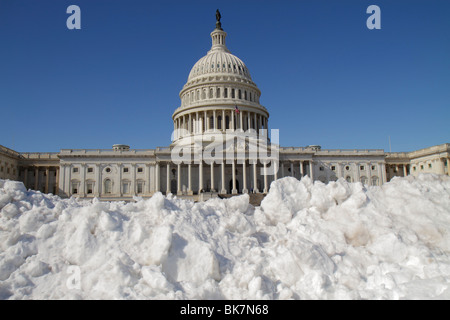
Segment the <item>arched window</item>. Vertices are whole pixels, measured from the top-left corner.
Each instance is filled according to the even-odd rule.
[[[218,118],[217,123],[217,127],[220,131],[222,128],[222,116],[219,115]]]
[[[242,99],[242,96],[240,88],[238,91],[238,99]]]
[[[224,91],[224,98],[228,98],[228,88],[225,88]]]
[[[212,99],[213,97],[213,90],[211,87],[209,94],[209,98]]]
[[[235,98],[235,90],[234,87],[231,91],[231,98]]]
[[[225,129],[230,129],[230,119],[228,115],[225,117]]]
[[[106,194],[111,194],[112,192],[112,183],[110,179],[106,179],[104,182],[104,189]]]
[[[244,91],[244,99],[247,100],[247,91]]]
[[[210,119],[209,128],[212,129],[214,128],[214,116],[211,116]]]
[[[220,88],[217,88],[216,93],[216,98],[220,98]]]
[[[364,176],[362,176],[361,175],[360,180],[363,185],[367,185],[368,183],[368,178]]]
[[[371,179],[371,185],[373,186],[377,186],[378,184],[378,180],[379,180],[377,176],[373,176]]]

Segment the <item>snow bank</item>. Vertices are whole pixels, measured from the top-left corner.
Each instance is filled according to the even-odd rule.
[[[396,178],[381,187],[365,187],[358,183],[350,184],[343,180],[326,184],[312,181],[306,177],[300,181],[290,177],[276,180],[259,208],[251,206],[247,195],[222,200],[216,198],[199,204],[158,193],[148,200],[137,199],[134,203],[89,201],[66,199],[27,190],[18,182],[0,180],[0,299],[419,299],[450,299],[450,177],[429,174],[416,177]]]

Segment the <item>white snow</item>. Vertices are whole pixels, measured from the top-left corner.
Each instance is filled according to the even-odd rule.
[[[311,181],[307,176],[300,181],[290,177],[276,180],[259,208],[249,205],[248,195],[197,203],[158,193],[148,200],[137,198],[132,203],[118,202],[82,201],[74,198],[65,199],[25,189],[22,183],[0,179],[0,299],[450,299],[450,176],[426,174],[417,177],[396,178],[380,187],[365,187],[359,183],[348,183],[342,179],[326,184]]]

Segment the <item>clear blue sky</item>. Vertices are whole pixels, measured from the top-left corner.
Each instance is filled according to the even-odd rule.
[[[222,15],[222,26],[228,34],[227,45],[231,52],[243,60],[262,93],[260,102],[270,111],[269,127],[280,129],[280,145],[285,146],[302,146],[318,144],[327,149],[377,148],[389,151],[389,135],[393,151],[410,151],[450,141],[450,0],[395,0],[263,1],[251,0],[229,1],[53,0],[0,0],[0,143],[21,152],[55,152],[65,148],[109,149],[116,143],[130,144],[131,148],[144,149],[169,145],[173,127],[171,115],[180,104],[179,93],[196,61],[206,54],[211,45],[210,32],[215,28],[215,12],[218,7]],[[381,8],[381,30],[368,30],[366,8],[373,3]],[[66,9],[73,3],[81,8],[81,30],[68,30]]]

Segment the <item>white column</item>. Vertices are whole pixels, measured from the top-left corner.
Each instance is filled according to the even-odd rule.
[[[131,182],[131,195],[135,195],[137,194],[136,189],[136,164],[131,164],[132,175]]]
[[[257,161],[254,161],[253,164],[253,180],[254,188],[253,192],[256,193],[258,193],[259,192],[257,182]]]
[[[274,180],[278,180],[278,169],[279,169],[278,165],[278,161],[276,160],[274,160]]]
[[[196,118],[194,131],[196,131],[193,133],[199,133],[199,114],[200,113],[196,112]]]
[[[203,187],[203,161],[200,161],[199,166],[199,186],[198,193],[199,195],[202,191]]]
[[[405,164],[403,164],[403,169],[404,177],[408,176],[407,175],[407,165]]]
[[[170,162],[167,162],[166,171],[166,194],[167,196],[170,192],[171,194],[170,177]]]
[[[314,180],[314,167],[312,159],[309,163],[310,163],[310,177],[313,182]]]
[[[225,161],[222,161],[221,166],[221,175],[222,183],[221,181],[222,187],[221,192],[222,194],[226,194],[227,192],[225,186]]]
[[[223,108],[222,113],[222,131],[225,131],[226,130],[225,125],[225,111]]]
[[[155,167],[155,192],[160,192],[160,166],[158,162],[156,162]]]
[[[268,184],[267,177],[268,179],[267,172],[267,166],[265,160],[263,163],[264,181],[264,188],[263,193],[267,193],[268,191]]]
[[[235,170],[236,172],[235,165],[235,161],[233,158],[232,163],[232,194],[237,194],[236,183],[236,174]]]
[[[96,172],[95,170],[97,176],[95,184],[95,188],[94,195],[95,197],[99,197],[101,192],[100,187],[102,185],[101,174],[101,168],[99,164],[96,164],[95,168]]]
[[[295,177],[294,172],[294,168],[292,160],[290,163],[291,175],[293,177]]]
[[[215,132],[217,129],[217,118],[216,111],[214,108],[213,113],[213,128]]]
[[[243,186],[242,193],[248,193],[247,185],[247,181],[246,166],[246,160],[244,160],[243,163],[242,167],[243,171]]]
[[[211,161],[210,169],[211,173],[210,171],[211,188],[210,186],[212,192],[215,192],[215,187],[214,189],[215,184],[214,177],[214,161]]]
[[[300,162],[300,179],[304,176],[303,163],[302,159]]]
[[[189,119],[188,128],[189,134],[190,134],[194,133],[192,131],[192,120],[191,113],[189,113]]]
[[[209,123],[207,115],[207,111],[205,109],[204,114],[204,132],[207,132],[208,130],[208,123]]]
[[[229,129],[234,130],[234,119],[235,111],[231,111],[230,113],[231,119],[231,128]]]
[[[48,192],[49,186],[49,167],[46,167],[45,171],[46,175],[45,186],[44,193],[50,193]]]
[[[241,111],[239,112],[240,118],[240,131],[243,131],[243,111]]]
[[[181,184],[181,164],[180,162],[177,166],[177,195],[182,195]]]
[[[188,167],[188,195],[192,195],[193,194],[192,187],[192,182],[191,165],[189,162]]]

